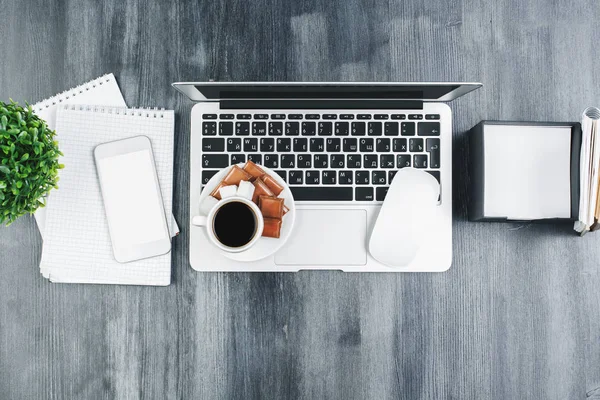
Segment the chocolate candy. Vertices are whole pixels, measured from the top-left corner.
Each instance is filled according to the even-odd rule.
[[[253,177],[241,168],[236,165],[233,166],[225,177],[222,182],[228,185],[238,185],[242,181],[248,181]]]
[[[277,196],[282,192],[284,188],[272,177],[269,175],[265,175],[262,179],[272,192]]]
[[[255,187],[255,188],[253,196],[252,201],[258,205],[258,203],[260,196],[264,196],[273,197],[274,195],[273,193],[264,182],[261,178],[257,178],[253,183]]]
[[[262,236],[264,237],[279,238],[281,229],[282,223],[281,219],[271,218],[264,218],[264,226]]]
[[[254,178],[261,178],[265,175],[265,171],[252,161],[248,160],[245,165],[243,169],[243,170],[249,174]]]
[[[259,196],[259,207],[263,216],[266,218],[274,218],[281,219],[284,213],[284,199],[265,196]]]

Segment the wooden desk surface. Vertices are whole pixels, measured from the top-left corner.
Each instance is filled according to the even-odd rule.
[[[114,71],[128,105],[176,109],[175,214],[183,232],[173,243],[173,284],[167,288],[51,284],[40,276],[38,268],[42,244],[34,219],[27,216],[0,232],[0,398],[126,398],[247,399],[251,398],[566,399],[600,398],[600,234],[577,238],[569,225],[480,224],[467,222],[466,131],[481,119],[575,121],[586,106],[599,104],[600,58],[600,3],[594,0],[563,2],[501,0],[485,2],[458,0],[442,2],[400,1],[379,2],[263,1],[140,2],[118,1],[0,0],[0,98],[34,102],[105,73]],[[189,112],[192,104],[170,87],[172,81],[212,79],[230,81],[481,81],[485,87],[452,103],[454,115],[454,263],[449,272],[440,274],[346,274],[338,272],[306,272],[294,274],[195,273],[188,265]]]

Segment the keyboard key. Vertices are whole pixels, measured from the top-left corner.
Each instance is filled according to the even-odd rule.
[[[249,122],[236,122],[235,133],[238,136],[248,136],[249,134],[249,130],[250,126]]]
[[[291,139],[289,138],[278,138],[277,141],[277,152],[291,152]]]
[[[219,117],[221,119],[230,119],[228,120],[234,119],[234,115],[232,114],[220,114]]]
[[[237,119],[245,119],[243,120],[251,119],[251,114],[237,114]]]
[[[308,185],[318,185],[320,182],[320,175],[319,171],[313,171],[306,171],[305,176],[305,183]]]
[[[377,187],[376,190],[376,201],[384,201],[386,196],[389,189],[389,187]]]
[[[313,168],[317,168],[321,169],[328,168],[328,156],[324,154],[317,154],[313,156]]]
[[[369,171],[363,171],[365,170],[361,171],[356,171],[355,174],[355,184],[358,185],[368,185],[369,183]]]
[[[423,119],[423,115],[421,114],[409,114],[408,117],[409,120],[419,120]]]
[[[349,134],[349,123],[347,122],[336,122],[335,125],[335,132],[334,132],[336,136],[348,136]]]
[[[202,132],[204,136],[211,136],[216,135],[217,131],[217,126],[216,122],[203,122],[202,127],[203,125]]]
[[[287,172],[283,170],[275,170],[274,172],[278,174],[284,181],[285,182],[287,182]]]
[[[405,155],[397,155],[397,168],[400,169],[406,167],[410,167],[411,165],[411,156],[407,154]]]
[[[261,138],[260,141],[260,151],[263,152],[271,152],[275,151],[275,139],[273,138]]]
[[[250,160],[257,164],[262,164],[262,155],[260,154],[248,154],[248,160]]]
[[[213,176],[218,172],[220,171],[216,170],[203,170],[202,173],[202,185],[206,185]]]
[[[340,169],[345,167],[345,156],[342,154],[336,154],[330,156],[330,162],[331,168],[333,168]]]
[[[422,152],[424,151],[423,146],[423,139],[410,139],[409,142],[409,151],[412,152]]]
[[[404,136],[414,136],[415,134],[415,123],[413,122],[402,122],[401,125],[401,135]]]
[[[246,156],[243,154],[232,154],[231,157],[231,165],[242,163],[244,163],[246,160]]]
[[[341,150],[341,140],[338,138],[330,138],[326,139],[326,151],[329,152],[340,152]]]
[[[293,154],[283,154],[285,155],[281,155],[281,160],[280,164],[281,168],[289,168],[287,169],[295,168],[295,164],[296,156]]]
[[[332,134],[332,123],[330,122],[319,122],[318,127],[318,135],[321,136],[331,136]]]
[[[324,186],[320,187],[289,187],[292,193],[295,201],[351,201],[353,198],[352,187],[328,186]]]
[[[396,122],[385,122],[384,125],[384,135],[387,136],[398,136],[398,123]]]
[[[340,185],[351,185],[353,182],[353,176],[352,171],[339,171],[338,177],[339,177],[338,181]]]
[[[320,138],[311,138],[310,141],[310,147],[309,147],[311,152],[321,152],[325,151],[324,144],[324,139]]]
[[[397,172],[396,170],[392,171],[389,171],[388,174],[388,182],[391,184]]]
[[[422,122],[418,124],[418,135],[421,136],[439,136],[440,134],[440,123],[438,122]]]
[[[353,138],[346,138],[344,139],[343,140],[343,151],[346,152],[357,152],[358,150],[358,144],[357,139]]]
[[[373,139],[369,138],[363,138],[365,139],[360,139],[360,151],[363,152],[373,152],[374,150],[374,143]]]
[[[234,126],[233,122],[219,122],[219,134],[222,136],[232,136],[234,132]]]
[[[379,120],[385,120],[389,119],[389,116],[386,114],[375,114],[374,117],[374,119]]]
[[[370,169],[379,167],[378,166],[378,159],[377,155],[364,155],[364,168],[370,168]]]
[[[390,139],[379,138],[377,139],[376,140],[376,151],[379,152],[390,152],[391,150]]]
[[[252,125],[252,135],[257,136],[265,136],[266,134],[266,122],[253,122]]]
[[[430,154],[430,168],[440,168],[440,139],[426,139],[426,149]]]
[[[351,135],[354,136],[364,136],[365,134],[365,123],[363,122],[353,122],[352,124]]]
[[[260,154],[248,154],[248,160],[249,160],[257,164],[262,164],[262,155]]]
[[[322,184],[327,185],[335,185],[336,183],[336,171],[322,171],[322,181],[321,179]]]
[[[203,138],[202,141],[202,151],[205,152],[221,152],[225,151],[225,140],[220,138]]]
[[[406,115],[404,114],[392,114],[391,117],[392,120],[402,120],[406,119]]]
[[[276,154],[265,154],[264,157],[264,163],[263,165],[268,168],[273,168],[271,169],[279,168],[279,156]]]
[[[271,114],[271,119],[278,120],[287,118],[286,117],[286,115],[284,114]]]
[[[440,115],[438,114],[426,114],[425,117],[426,120],[438,120],[440,119]]]
[[[303,119],[303,115],[301,114],[289,114],[288,117],[288,119],[296,120],[300,120]]]
[[[254,114],[254,119],[268,119],[268,114]]]
[[[215,114],[203,114],[202,117],[204,119],[217,119],[217,115]]]
[[[302,125],[302,135],[305,136],[315,136],[316,132],[316,123],[314,122],[303,122]]]
[[[256,138],[247,138],[243,140],[244,153],[245,152],[255,152],[259,151],[258,146],[258,139]]]
[[[425,155],[414,155],[413,162],[414,167],[417,168],[427,168],[427,156]]]
[[[297,157],[297,167],[300,168],[304,169],[308,169],[312,167],[312,156],[309,154],[299,154]]]
[[[382,124],[379,122],[369,122],[368,125],[368,135],[371,136],[381,136],[382,134]]]
[[[429,171],[429,170],[425,172],[427,172],[436,178],[438,182],[441,186],[441,182],[440,171]]]
[[[362,120],[370,120],[372,118],[370,114],[358,114],[357,117],[357,119]]]
[[[335,114],[323,114],[322,117],[324,119],[330,120],[334,120],[337,119],[337,115]]]
[[[361,168],[362,164],[361,160],[361,156],[360,154],[357,154],[353,155],[347,155],[347,168],[358,169],[356,168]]]
[[[310,120],[317,120],[321,117],[320,116],[319,114],[306,114],[305,117],[305,119]]]
[[[386,171],[372,171],[372,184],[375,185],[385,185],[386,183]]]
[[[355,197],[356,201],[372,201],[374,200],[373,193],[373,188],[371,187],[356,187],[355,190]]]
[[[407,139],[401,138],[403,139],[393,139],[393,152],[397,153],[402,152],[407,152]]]
[[[380,167],[383,168],[388,169],[395,168],[395,159],[394,155],[390,154],[386,154],[388,155],[380,155]]]
[[[269,136],[279,136],[283,135],[283,123],[281,122],[269,122],[269,133],[268,131]]]
[[[308,140],[305,138],[295,138],[293,141],[293,151],[297,153],[300,152],[304,152],[308,151]]]
[[[289,176],[288,183],[291,185],[299,185],[303,184],[303,172],[301,171],[289,171]]]
[[[288,136],[298,136],[299,134],[299,123],[297,122],[286,122],[285,125],[285,135]]]
[[[203,169],[207,169],[222,168],[229,166],[229,156],[226,154],[202,154],[202,165]]]
[[[341,120],[350,120],[354,119],[354,115],[352,114],[341,114],[340,117]]]

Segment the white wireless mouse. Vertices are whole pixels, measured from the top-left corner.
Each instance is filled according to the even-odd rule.
[[[390,186],[373,229],[369,243],[369,251],[374,259],[390,267],[401,267],[408,266],[416,255],[419,248],[426,238],[426,234],[434,218],[440,191],[440,186],[436,178],[422,170],[411,168],[402,168],[396,174]]]

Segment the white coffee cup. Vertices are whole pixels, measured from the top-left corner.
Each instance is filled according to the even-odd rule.
[[[258,240],[262,235],[264,227],[264,222],[262,214],[260,210],[256,204],[244,197],[237,196],[233,196],[221,200],[212,207],[207,216],[194,216],[192,220],[193,225],[206,227],[207,234],[212,243],[219,248],[224,251],[232,253],[238,253],[250,249]],[[255,230],[251,239],[244,245],[237,247],[231,247],[221,242],[217,236],[214,225],[216,216],[223,206],[232,202],[236,202],[244,204],[253,212],[255,223]],[[240,228],[233,223],[227,229],[235,230]]]

